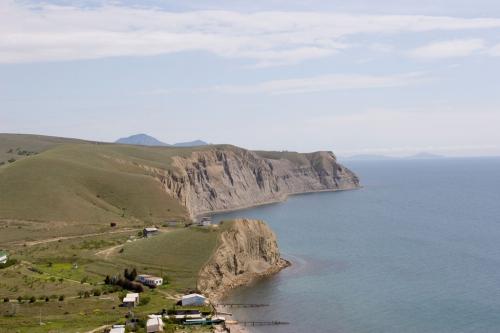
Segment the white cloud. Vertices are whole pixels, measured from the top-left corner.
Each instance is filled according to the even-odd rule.
[[[302,78],[298,78],[279,80],[273,80],[251,85],[229,85],[217,86],[209,90],[217,92],[232,94],[267,94],[274,95],[307,93],[325,91],[379,88],[383,88],[405,86],[426,80],[430,80],[421,73],[406,73],[408,74],[388,75],[383,75],[377,76],[373,75],[343,74],[336,74]]]
[[[457,39],[453,40],[435,42],[419,47],[409,52],[410,56],[423,59],[440,59],[458,57],[463,57],[471,55],[485,48],[485,42],[481,39]]]
[[[249,59],[262,66],[293,63],[328,56],[349,47],[346,37],[358,34],[385,34],[442,30],[486,29],[500,28],[500,19],[481,18],[473,19],[409,15],[374,15],[344,14],[329,12],[265,12],[243,13],[231,11],[206,11],[170,12],[152,8],[123,7],[110,5],[94,8],[82,8],[42,4],[34,8],[21,5],[17,2],[5,0],[0,3],[0,63],[12,63],[88,59],[117,56],[136,56],[166,54],[175,52],[203,50],[226,58]]]

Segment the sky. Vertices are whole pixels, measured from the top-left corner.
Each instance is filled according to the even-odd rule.
[[[108,141],[138,133],[146,133],[168,143],[201,139],[213,143],[229,143],[251,149],[308,151],[331,150],[342,156],[361,154],[411,155],[422,151],[451,156],[500,156],[500,3],[496,0],[350,0],[283,0],[223,1],[161,0],[69,1],[0,0],[0,133],[30,133]]]

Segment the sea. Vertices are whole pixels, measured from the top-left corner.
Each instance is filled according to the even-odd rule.
[[[236,289],[226,301],[233,303],[269,304],[259,308],[232,308],[234,318],[243,321],[282,321],[290,324],[247,328],[252,333],[307,333],[311,332],[374,333],[432,332],[441,333],[474,332],[500,332],[500,158],[444,158],[423,160],[356,161],[343,163],[359,176],[363,187],[358,190],[308,194],[292,196],[285,202],[215,215],[214,220],[242,217],[265,220],[276,233],[283,257],[291,261],[293,265],[272,277],[259,280],[249,286]]]

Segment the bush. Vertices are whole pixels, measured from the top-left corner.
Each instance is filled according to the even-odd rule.
[[[64,301],[65,297],[64,295],[60,295],[58,299],[60,301]]]
[[[85,291],[84,294],[84,298],[89,298],[90,296],[90,292],[89,291]]]
[[[3,301],[5,302],[3,303],[7,303],[11,301],[10,300],[8,297],[4,297]]]
[[[49,302],[50,298],[49,300],[49,297],[45,297],[45,302]]]
[[[35,303],[36,301],[36,297],[35,296],[31,296],[29,299],[30,304],[31,303]]]
[[[93,289],[92,292],[93,295],[96,296],[100,296],[101,294],[101,290],[97,289]]]
[[[18,296],[17,299],[18,302],[21,303],[23,302],[23,298],[20,296]]]
[[[150,301],[150,297],[148,296],[144,296],[140,298],[140,300],[139,304],[142,305],[147,305]]]
[[[14,158],[12,158],[7,161],[10,163],[12,163],[16,161],[16,159]]]

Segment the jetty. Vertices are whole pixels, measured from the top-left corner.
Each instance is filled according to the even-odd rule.
[[[283,325],[287,325],[291,324],[289,322],[277,321],[226,321],[226,324],[230,324],[229,325],[233,324],[245,326],[272,326]]]
[[[270,305],[268,304],[257,304],[239,303],[223,303],[219,304],[216,304],[216,306],[232,307],[245,308],[254,308],[263,307],[267,307]]]

